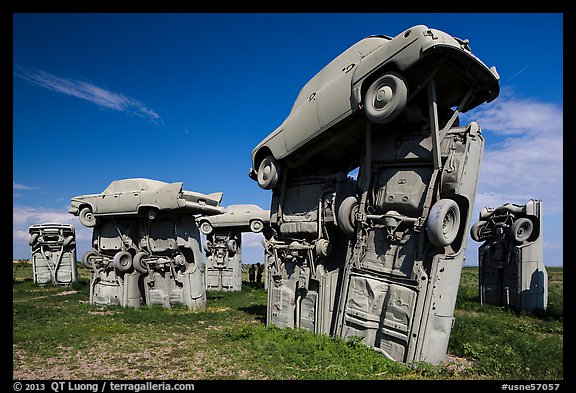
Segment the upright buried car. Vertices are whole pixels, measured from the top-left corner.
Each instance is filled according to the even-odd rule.
[[[485,304],[492,304],[529,312],[546,309],[548,300],[548,277],[543,258],[543,201],[531,199],[524,205],[508,203],[496,208],[484,208],[480,211],[479,220],[472,227],[470,233],[473,240],[482,243],[478,250],[480,303]]]
[[[32,253],[33,281],[41,286],[50,283],[61,285],[69,285],[77,279],[75,230],[73,226],[69,224],[47,223],[42,224],[36,224],[29,227],[30,236],[29,243]]]
[[[453,314],[467,239],[466,233],[475,196],[484,141],[479,124],[472,121],[466,126],[459,126],[459,114],[496,98],[499,93],[499,78],[494,68],[490,69],[471,53],[467,42],[425,26],[416,26],[394,37],[372,36],[355,44],[316,75],[303,89],[290,115],[281,126],[256,146],[252,153],[253,167],[249,175],[263,188],[272,190],[271,224],[273,235],[266,243],[270,255],[267,323],[283,327],[303,328],[319,333],[327,333],[347,339],[361,337],[362,342],[396,361],[439,363],[444,359],[453,322]],[[355,182],[345,178],[354,167],[359,169]]]
[[[458,107],[455,112],[465,112],[483,103],[491,101],[499,95],[499,77],[494,67],[490,69],[471,53],[467,40],[461,40],[441,31],[419,25],[411,28],[392,38],[382,35],[370,36],[356,43],[337,57],[312,78],[301,90],[289,115],[282,124],[254,148],[252,154],[252,167],[248,175],[264,189],[271,189],[276,186],[284,166],[306,174],[326,174],[341,171],[347,172],[359,165],[363,146],[364,124],[363,119],[367,119],[381,129],[395,130],[405,122],[419,121],[425,123],[430,120],[428,108],[427,86],[434,79],[440,127],[452,118],[453,108]]]
[[[259,206],[252,204],[238,204],[224,207],[225,213],[211,216],[202,216],[197,219],[200,230],[206,237],[204,248],[206,257],[204,281],[207,290],[234,291],[241,291],[242,279],[241,273],[242,255],[242,232],[249,232],[260,233],[269,227],[270,219],[270,210],[262,210]]]
[[[85,226],[93,228],[92,249],[83,256],[83,264],[93,270],[91,277],[90,300],[91,304],[114,305],[137,307],[144,303],[150,305],[157,304],[169,307],[175,304],[183,304],[192,309],[205,309],[205,291],[202,283],[200,237],[195,215],[218,214],[224,210],[219,206],[222,193],[205,194],[182,190],[182,182],[168,184],[160,181],[139,178],[114,181],[102,194],[73,197],[70,213],[78,215]]]
[[[204,194],[183,190],[183,182],[167,183],[155,180],[140,178],[114,180],[102,193],[77,196],[72,199],[69,213],[78,216],[82,224],[88,227],[95,227],[98,216],[136,215],[150,219],[155,219],[158,215],[167,210],[188,211],[194,214],[218,214],[223,212],[222,208],[218,206],[222,197],[222,193]]]

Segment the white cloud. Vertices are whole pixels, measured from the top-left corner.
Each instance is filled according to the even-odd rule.
[[[68,78],[59,77],[44,71],[27,69],[16,65],[14,75],[34,85],[53,91],[85,100],[93,103],[101,107],[138,116],[149,120],[158,124],[161,120],[159,115],[140,101],[119,93],[115,93],[84,81]]]
[[[13,190],[32,190],[36,189],[35,187],[25,186],[27,185],[20,184],[13,182]]]
[[[544,201],[548,212],[561,212],[563,208],[562,204],[563,172],[563,112],[562,108],[552,104],[538,102],[531,100],[521,100],[505,96],[488,105],[485,109],[477,110],[471,117],[480,124],[486,143],[481,164],[476,204],[492,202],[482,206],[495,207],[508,202],[525,204],[528,199],[539,199]],[[492,142],[497,137],[500,142]]]
[[[561,260],[562,250],[563,176],[563,108],[557,105],[530,100],[519,99],[505,92],[496,101],[462,116],[461,124],[467,121],[473,120],[479,123],[486,141],[478,182],[478,187],[472,212],[471,225],[478,220],[478,215],[481,208],[486,207],[494,208],[509,203],[524,205],[531,199],[541,200],[543,204],[545,234],[544,241],[545,262],[550,261],[556,263]],[[474,253],[479,243],[469,240],[467,253],[472,260],[476,260]]]
[[[255,248],[259,249],[264,250],[262,243],[264,239],[264,237],[262,233],[245,232],[242,235],[242,248]]]

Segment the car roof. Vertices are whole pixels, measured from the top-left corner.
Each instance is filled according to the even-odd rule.
[[[156,180],[141,178],[131,178],[129,179],[115,180],[102,192],[103,194],[108,193],[120,192],[133,191],[139,191],[157,189],[166,186],[168,183]]]
[[[253,204],[237,204],[235,205],[230,205],[226,207],[225,208],[226,212],[233,212],[241,210],[262,210],[262,208],[257,205]]]

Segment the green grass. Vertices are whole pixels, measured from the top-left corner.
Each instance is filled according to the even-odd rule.
[[[117,307],[97,307],[89,304],[89,272],[79,267],[79,280],[72,287],[36,286],[31,279],[31,264],[15,263],[13,273],[13,371],[15,379],[144,379],[323,380],[458,379],[519,379],[524,380],[563,379],[563,356],[562,269],[549,269],[549,309],[540,316],[509,312],[496,306],[481,306],[478,301],[477,268],[464,268],[455,313],[456,320],[449,342],[447,362],[441,365],[414,364],[406,365],[389,360],[356,340],[346,342],[338,338],[313,334],[307,331],[265,326],[267,292],[262,288],[251,288],[245,281],[241,292],[207,292],[207,311],[195,312],[182,308],[142,307],[137,309]]]

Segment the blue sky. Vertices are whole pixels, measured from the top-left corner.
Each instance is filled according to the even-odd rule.
[[[186,190],[208,193],[222,191],[224,206],[251,202],[268,210],[272,193],[261,189],[248,177],[251,150],[284,120],[303,85],[336,56],[362,38],[375,33],[394,36],[419,23],[470,41],[471,50],[488,66],[496,66],[501,78],[501,94],[495,101],[466,113],[460,123],[475,120],[480,124],[486,142],[471,225],[482,207],[496,207],[505,203],[525,204],[530,198],[544,201],[544,261],[547,266],[563,265],[563,15],[559,13],[379,14],[340,13],[316,14],[253,13],[179,14],[17,13],[13,15],[13,258],[29,258],[28,226],[48,222],[71,223],[76,227],[78,258],[90,247],[91,231],[67,212],[72,196],[102,192],[113,179],[142,177],[169,182],[182,181]],[[244,234],[243,262],[262,262],[263,254],[259,235]],[[468,240],[466,265],[476,265],[478,243]]]

